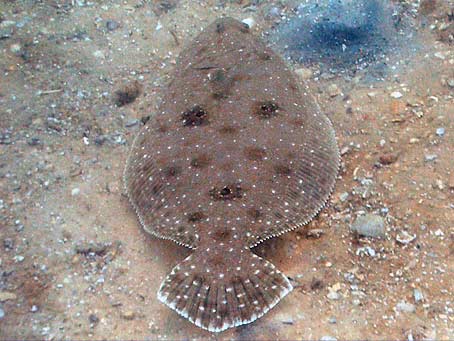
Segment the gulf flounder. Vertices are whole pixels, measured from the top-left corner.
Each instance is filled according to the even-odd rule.
[[[219,19],[205,29],[181,54],[173,77],[158,111],[143,128],[135,140],[125,171],[126,191],[144,229],[156,237],[168,239],[194,250],[192,254],[176,266],[163,282],[158,293],[159,300],[201,328],[216,332],[251,322],[262,316],[293,289],[289,281],[274,265],[252,253],[250,249],[265,240],[302,226],[310,221],[324,206],[334,186],[339,164],[339,156],[334,131],[327,117],[320,112],[303,88],[303,94],[284,62],[261,41],[252,35],[247,26],[233,19]]]

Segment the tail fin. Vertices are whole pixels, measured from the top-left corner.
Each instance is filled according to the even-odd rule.
[[[227,258],[225,253],[212,257],[207,261],[207,255],[200,256],[197,251],[175,267],[162,284],[158,293],[159,300],[199,327],[212,332],[220,332],[230,328],[249,323],[261,317],[293,289],[287,278],[269,262],[257,256],[250,251],[245,249],[238,261],[236,257]],[[210,269],[214,261],[215,267]]]

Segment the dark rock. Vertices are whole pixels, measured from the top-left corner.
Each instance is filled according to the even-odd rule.
[[[380,163],[383,165],[389,165],[397,161],[398,157],[398,155],[394,153],[388,153],[381,155],[379,158]]]
[[[89,317],[89,322],[95,325],[99,323],[100,320],[99,319],[95,314],[90,314]]]
[[[167,13],[176,7],[179,1],[180,0],[161,0],[159,1],[155,1],[155,4],[153,9],[156,15],[159,16],[163,14]]]
[[[105,135],[97,135],[94,139],[95,144],[98,145],[102,145],[106,142],[107,138]]]
[[[107,30],[112,31],[113,31],[119,28],[120,24],[116,21],[112,20],[107,20],[106,22],[106,26]]]
[[[27,141],[28,145],[33,146],[35,146],[41,144],[41,143],[40,139],[36,137],[33,137],[31,138]]]
[[[9,133],[3,133],[5,134],[0,134],[0,144],[8,145],[12,143],[11,136]]]
[[[136,81],[133,82],[128,84],[124,86],[120,89],[115,92],[115,104],[120,107],[130,103],[134,102],[136,98],[140,95],[141,89],[141,88],[140,84]]]
[[[310,287],[312,291],[323,289],[325,285],[324,284],[322,280],[314,277],[311,282]]]
[[[143,125],[144,123],[144,125],[150,120],[151,116],[151,115],[147,115],[147,116],[140,117],[142,118],[140,119]]]
[[[12,250],[14,247],[14,243],[13,239],[9,238],[5,238],[3,241],[3,245],[5,249],[10,250]]]
[[[86,255],[91,254],[100,255],[104,255],[109,247],[111,245],[107,243],[82,243],[78,245],[76,245],[75,249],[76,253]]]

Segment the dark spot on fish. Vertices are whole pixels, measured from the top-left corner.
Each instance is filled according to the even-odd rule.
[[[213,92],[212,95],[214,99],[219,100],[226,99],[228,96],[228,94],[223,92]]]
[[[258,219],[262,216],[262,212],[259,209],[255,208],[251,208],[247,210],[247,214],[254,219]]]
[[[160,193],[162,188],[161,184],[154,184],[156,185],[152,186],[151,190],[152,194],[156,195]]]
[[[282,175],[287,176],[291,174],[292,172],[291,168],[287,165],[283,164],[277,164],[279,165],[275,165],[274,169],[278,175]]]
[[[268,119],[274,116],[278,113],[279,107],[276,102],[270,101],[264,101],[266,102],[262,102],[258,103],[255,112],[259,117],[266,119]]]
[[[225,241],[229,240],[231,236],[231,232],[228,230],[224,229],[222,230],[216,231],[213,235],[216,240],[219,241]]]
[[[196,212],[194,212],[188,215],[188,222],[192,222],[192,223],[201,221],[202,220],[205,218],[205,215],[200,211]]]
[[[227,125],[225,125],[219,129],[219,132],[224,135],[229,135],[233,134],[237,132],[237,128],[233,126]]]
[[[274,216],[279,219],[283,219],[284,217],[280,212],[276,211],[275,213],[274,211]]]
[[[246,147],[244,150],[244,152],[246,156],[249,160],[256,161],[260,161],[264,159],[266,155],[266,151],[264,148],[258,147]]]
[[[207,122],[207,118],[208,114],[207,113],[201,106],[197,105],[192,108],[186,111],[182,114],[183,125],[186,126],[199,126]]]
[[[193,235],[188,235],[190,236],[187,236],[188,245],[194,245],[195,241],[195,239]]]
[[[291,84],[290,82],[288,86],[291,90],[295,91],[299,90],[297,85],[295,83],[291,82]]]
[[[297,119],[292,120],[292,124],[296,127],[300,128],[304,128],[304,120],[300,118],[295,118]]]
[[[209,156],[205,154],[202,154],[193,158],[192,159],[190,163],[191,165],[192,166],[196,168],[202,168],[207,167],[211,160]]]
[[[221,69],[217,69],[213,74],[212,82],[223,82],[226,78],[226,74],[225,70]]]
[[[231,89],[235,81],[237,80],[236,77],[228,77],[227,71],[223,69],[217,69],[212,75],[210,82],[213,90],[212,96],[216,99],[223,99],[227,98],[230,94]]]
[[[288,160],[292,160],[296,159],[297,154],[294,152],[290,151],[286,153],[287,157]]]
[[[228,160],[229,161],[225,161],[220,165],[220,169],[228,173],[230,173],[234,168],[236,163],[234,161]]]
[[[209,265],[214,267],[225,264],[225,260],[224,255],[220,254],[214,254],[209,260]]]
[[[230,195],[232,191],[231,190],[229,187],[223,187],[225,188],[221,189],[220,194],[223,196]]]
[[[289,197],[293,198],[291,199],[296,199],[300,197],[301,196],[301,192],[296,190],[290,189],[288,193]]]
[[[243,194],[243,190],[239,184],[234,184],[236,185],[229,185],[219,188],[216,187],[210,190],[209,193],[212,198],[216,200],[231,200],[237,198],[242,198]]]
[[[180,174],[181,172],[181,167],[177,166],[168,166],[163,169],[163,174],[167,177],[174,177]]]

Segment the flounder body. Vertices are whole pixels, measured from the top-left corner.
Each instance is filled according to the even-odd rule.
[[[165,94],[159,110],[147,123],[136,138],[125,171],[125,186],[129,197],[145,230],[156,237],[167,239],[193,249],[193,253],[174,268],[161,285],[158,294],[158,299],[201,328],[216,332],[251,322],[262,316],[293,289],[289,281],[273,264],[251,252],[250,248],[269,238],[279,235],[308,223],[324,206],[333,188],[339,164],[339,156],[334,131],[327,117],[319,111],[309,96],[301,92],[294,78],[282,60],[249,32],[248,27],[233,19],[219,19],[208,27],[181,53],[174,77]]]

